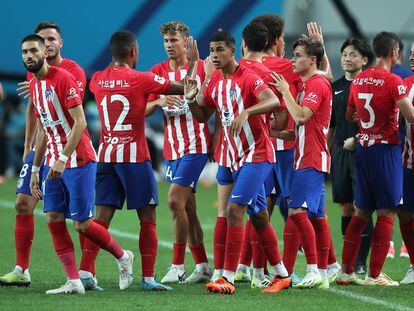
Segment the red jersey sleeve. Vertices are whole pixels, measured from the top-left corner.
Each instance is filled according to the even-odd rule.
[[[170,86],[170,81],[163,77],[153,73],[154,72],[137,72],[135,76],[135,87],[139,88],[142,91],[147,94],[155,93],[156,94],[166,94]]]
[[[268,84],[263,81],[258,75],[251,73],[250,73],[245,76],[247,89],[254,97],[258,99],[258,96],[263,89],[269,88]]]
[[[150,102],[154,101],[160,98],[159,94],[150,94],[147,101]],[[153,73],[157,75],[160,75],[160,71],[158,69],[158,65],[153,66],[150,70]]]
[[[395,103],[399,100],[404,97],[407,97],[407,87],[399,76],[393,75],[392,75],[389,81],[388,92],[389,90],[390,95],[394,101]]]
[[[86,75],[83,69],[79,66],[74,66],[71,70],[70,72],[74,77],[76,81],[81,99],[83,99],[85,92],[87,81]]]
[[[314,113],[316,112],[319,106],[325,98],[326,97],[326,93],[325,89],[323,85],[319,83],[310,83],[306,85],[306,88],[305,93],[301,104],[310,108],[313,112]]]
[[[75,79],[72,75],[69,74],[64,76],[60,79],[59,88],[59,93],[62,106],[63,106],[69,109],[75,107],[79,105],[82,105],[82,98],[79,92],[79,91],[76,80]]]

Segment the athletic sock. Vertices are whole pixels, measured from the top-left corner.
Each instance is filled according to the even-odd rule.
[[[51,234],[54,247],[56,253],[60,261],[66,272],[66,276],[70,279],[79,279],[79,276],[76,263],[74,249],[72,241],[69,233],[67,229],[65,221],[60,221],[54,222],[47,223]]]
[[[341,219],[341,228],[342,236],[344,237],[348,226],[352,218],[352,216],[342,216]]]
[[[224,266],[225,250],[227,231],[227,218],[225,217],[217,217],[216,224],[214,232],[213,248],[214,252],[214,268],[217,270],[222,270]]]
[[[142,276],[145,278],[149,278],[154,276],[154,270],[157,254],[158,241],[156,225],[156,220],[151,221],[140,221],[139,246],[141,256],[142,270]],[[150,282],[149,280],[145,282]]]
[[[252,261],[252,256],[253,256],[252,252],[252,248],[250,242],[250,237],[251,221],[249,220],[248,219],[245,225],[244,235],[242,244],[242,248],[240,258],[240,264],[247,265],[245,266],[250,266]]]
[[[285,226],[283,234],[284,247],[283,256],[283,261],[287,270],[289,274],[293,273],[295,263],[300,242],[299,234],[296,226],[292,218],[288,216]]]
[[[358,253],[361,241],[361,235],[364,230],[367,223],[365,220],[357,216],[353,216],[346,231],[344,238],[343,250],[342,255],[342,264],[347,274],[353,273],[355,261]]]
[[[361,236],[361,243],[360,248],[356,262],[356,263],[365,265],[367,260],[371,245],[372,235],[373,229],[374,229],[373,225],[372,216],[371,218],[368,222]]]
[[[258,269],[263,269],[266,262],[266,256],[264,252],[255,228],[252,226],[250,230],[250,241],[252,249],[252,255],[253,261],[252,259],[253,264],[253,268]]]
[[[312,218],[311,221],[315,232],[317,252],[317,258],[318,268],[323,270],[327,269],[329,254],[329,250],[331,242],[330,230],[327,223],[326,218]]]
[[[301,240],[302,244],[305,254],[307,264],[316,264],[317,262],[316,240],[315,236],[315,232],[312,225],[305,212],[289,216],[295,224],[300,235]]]
[[[204,245],[203,243],[195,245],[190,245],[189,247],[196,265],[199,264],[208,262]]]
[[[175,265],[184,265],[186,243],[174,243],[173,246],[173,255],[172,264]]]
[[[413,265],[414,263],[414,219],[410,221],[405,223],[400,222],[400,228],[402,236],[410,258],[410,264]]]
[[[29,269],[30,255],[32,243],[34,236],[34,215],[16,215],[15,236],[16,261],[16,265],[20,266],[24,270]]]
[[[279,249],[277,237],[273,227],[269,221],[264,229],[256,231],[257,232],[258,240],[262,247],[265,257],[272,267],[279,264],[282,260]]]
[[[372,235],[371,250],[369,273],[370,277],[375,278],[379,276],[387,255],[392,234],[394,217],[392,216],[378,216],[376,224]]]
[[[337,262],[337,260],[334,248],[332,236],[331,230],[330,232],[330,244],[328,260],[328,266],[333,264]]]
[[[226,242],[225,257],[224,270],[231,271],[236,271],[239,260],[243,242],[244,234],[244,226],[236,226],[234,227],[228,227]]]

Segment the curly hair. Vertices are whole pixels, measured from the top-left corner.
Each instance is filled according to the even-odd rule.
[[[164,35],[171,33],[175,33],[177,32],[181,34],[185,37],[188,37],[189,35],[189,27],[183,23],[178,21],[171,21],[165,23],[160,26],[160,32],[163,36]]]

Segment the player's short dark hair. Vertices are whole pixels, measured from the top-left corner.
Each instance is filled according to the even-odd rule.
[[[189,27],[183,23],[178,21],[171,21],[165,23],[160,26],[160,32],[162,35],[166,35],[170,33],[175,33],[177,32],[181,34],[185,37],[188,37],[189,35]]]
[[[273,14],[264,14],[262,15],[257,16],[250,22],[257,22],[261,23],[267,27],[268,31],[268,42],[266,48],[265,46],[265,50],[269,50],[272,46],[276,40],[277,40],[282,36],[284,29],[285,25],[284,21],[280,16]]]
[[[234,36],[230,33],[225,31],[218,31],[211,37],[210,42],[216,42],[223,41],[229,47],[234,47],[235,45],[235,40]]]
[[[129,53],[131,49],[133,49],[136,39],[135,35],[133,32],[126,30],[122,30],[115,32],[112,36],[110,40],[110,50],[113,57],[119,59],[123,59],[128,56]]]
[[[318,69],[324,55],[324,49],[322,43],[319,41],[314,39],[306,38],[302,37],[295,41],[293,45],[293,49],[294,49],[298,46],[302,46],[304,49],[307,56],[315,56],[316,58],[316,62]]]
[[[45,40],[40,36],[36,34],[29,34],[22,39],[21,44],[23,44],[25,42],[32,41],[39,42],[39,44],[44,47],[45,47]]]
[[[268,39],[268,31],[266,27],[261,23],[255,22],[251,22],[243,29],[242,36],[247,47],[248,51],[259,52],[263,51],[267,45]]]
[[[395,33],[391,32],[387,32],[383,31],[383,32],[378,33],[375,37],[373,41],[373,48],[376,56],[379,57],[388,57],[393,49],[399,46],[399,41],[400,39]]]
[[[35,33],[37,33],[44,29],[51,29],[49,28],[55,29],[61,36],[61,30],[59,26],[53,21],[48,22],[44,21],[45,22],[41,22],[36,26],[35,31]]]
[[[363,57],[367,57],[368,61],[369,62],[367,64],[371,63],[374,57],[374,55],[371,47],[369,43],[366,39],[358,38],[348,38],[342,45],[340,51],[343,52],[345,48],[349,46],[353,46]]]

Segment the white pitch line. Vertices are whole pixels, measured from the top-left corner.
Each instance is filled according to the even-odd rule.
[[[368,296],[362,295],[347,291],[335,288],[329,288],[328,291],[338,295],[360,300],[360,301],[376,305],[380,305],[388,308],[393,310],[402,311],[414,311],[414,309],[407,306],[397,304],[378,299]],[[117,237],[130,239],[138,242],[138,236],[139,235],[121,231],[116,229],[110,229],[111,234]],[[14,202],[0,199],[0,207],[14,209]],[[173,242],[162,240],[158,241],[159,246],[172,250],[173,248]],[[35,211],[35,215],[43,217],[45,216],[43,212],[37,209]],[[213,254],[209,253],[206,253],[208,259],[214,259]],[[190,253],[189,249],[185,250]]]

